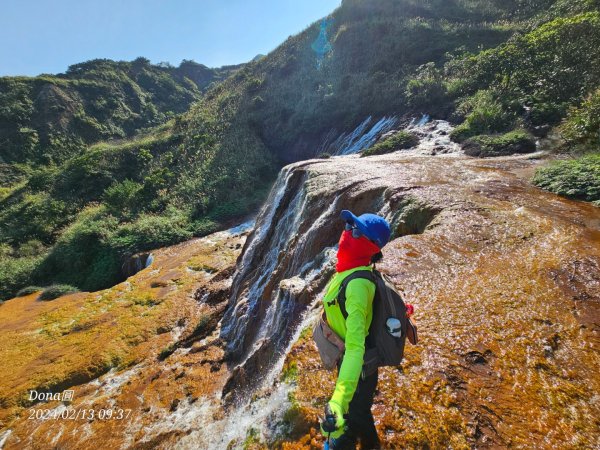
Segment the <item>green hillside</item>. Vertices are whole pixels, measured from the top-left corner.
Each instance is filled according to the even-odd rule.
[[[5,161],[39,161],[35,166],[8,164],[0,194],[0,298],[6,298],[27,284],[67,283],[86,290],[103,288],[117,281],[122,256],[204,234],[258,208],[281,164],[314,156],[326,135],[350,131],[368,116],[379,117],[392,114],[405,117],[426,112],[437,118],[447,118],[459,124],[453,136],[458,142],[469,138],[492,145],[531,133],[541,136],[557,125],[569,139],[566,149],[597,150],[598,92],[600,85],[600,16],[598,0],[509,0],[346,0],[331,14],[327,32],[332,48],[319,67],[312,46],[321,29],[318,21],[262,58],[257,58],[201,95],[201,85],[170,77],[181,89],[144,88],[153,107],[127,82],[122,96],[84,127],[74,112],[65,123],[65,140],[77,143],[73,152],[68,145],[41,146],[46,122],[32,122],[41,112],[25,87],[0,91],[12,99],[12,117],[25,117],[18,130],[21,141],[1,152]],[[134,134],[140,128],[147,128],[130,139],[97,143],[81,150],[82,143]],[[107,70],[109,80],[133,72],[134,61],[125,71]],[[156,74],[174,74],[179,69],[156,68]],[[3,119],[1,128],[14,127],[14,120]],[[75,84],[67,74],[56,83]],[[51,127],[62,127],[61,112]],[[98,66],[95,77],[102,79],[105,71]],[[93,104],[99,98],[93,94],[87,101]],[[30,90],[40,82],[27,81]],[[187,104],[199,98],[186,113]],[[150,130],[147,125],[163,122]],[[123,98],[138,99],[128,104]]]
[[[153,65],[146,59],[141,57],[131,62],[119,62],[103,59],[94,60],[70,66],[65,74],[30,77],[0,77],[0,163],[11,163],[15,162],[44,164],[59,163],[83,150],[87,144],[103,140],[132,137],[139,130],[160,124],[176,114],[186,111],[192,102],[196,101],[212,82],[219,81],[241,66],[236,66],[212,69],[192,61],[183,61],[178,68],[167,64]]]

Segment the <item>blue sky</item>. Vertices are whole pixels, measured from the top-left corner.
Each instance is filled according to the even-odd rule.
[[[96,58],[106,58],[118,60],[132,60],[139,56],[148,57],[154,64],[165,60],[177,66],[183,59],[191,59],[212,67],[248,61],[259,53],[267,54],[290,35],[298,33],[311,23],[329,14],[340,4],[340,0],[102,0],[0,0],[0,75],[32,75],[64,72],[69,65]]]

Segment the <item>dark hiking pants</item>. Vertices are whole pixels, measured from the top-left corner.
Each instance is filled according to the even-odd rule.
[[[362,449],[380,449],[379,441],[374,423],[374,419],[371,410],[378,379],[378,371],[376,370],[374,374],[368,376],[364,379],[360,378],[354,395],[349,405],[349,409],[346,419],[347,428],[343,435],[334,442],[330,447],[334,450],[355,450],[357,441],[360,440]]]

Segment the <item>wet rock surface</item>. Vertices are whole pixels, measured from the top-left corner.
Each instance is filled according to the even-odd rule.
[[[164,250],[163,256],[181,259],[155,273],[162,257],[118,287],[119,296],[139,291],[138,278],[159,295],[144,299],[147,308],[165,308],[154,318],[156,335],[139,344],[148,346],[129,367],[118,368],[76,387],[74,407],[110,405],[130,408],[135,416],[128,421],[29,421],[22,406],[4,418],[5,448],[41,447],[88,448],[92,442],[102,442],[104,448],[242,448],[247,441],[257,448],[320,449],[323,441],[316,431],[317,420],[334,388],[335,374],[323,371],[308,329],[319,311],[318,299],[332,271],[333,257],[342,225],[338,217],[341,209],[381,213],[392,223],[394,234],[378,267],[396,283],[407,301],[415,306],[421,345],[408,348],[402,367],[381,369],[374,410],[378,431],[386,448],[529,448],[534,441],[539,448],[563,448],[566,441],[575,448],[592,448],[600,442],[597,419],[600,415],[598,361],[598,267],[600,255],[600,210],[589,204],[567,200],[533,187],[527,180],[541,160],[520,156],[481,160],[469,158],[452,150],[449,155],[427,156],[434,146],[361,159],[356,155],[295,163],[284,170],[243,249],[232,241],[222,245],[209,237],[211,251],[177,246]],[[0,324],[0,333],[19,333],[19,339],[36,331],[26,317],[11,311]],[[51,366],[63,356],[50,348],[43,354],[15,367]],[[49,302],[43,308],[62,307],[71,300],[79,308],[96,295],[83,293]],[[42,307],[25,296],[22,311]],[[151,306],[160,296],[179,300]],[[108,339],[98,339],[97,355],[107,346]],[[97,322],[116,320],[114,315],[93,317]],[[0,315],[10,303],[0,306]]]
[[[397,225],[396,215],[408,204],[435,211],[424,227],[414,227],[412,234],[395,224],[396,237],[385,249],[380,269],[389,275],[416,309],[421,341],[418,347],[409,346],[402,369],[382,368],[374,409],[378,430],[386,448],[527,448],[535,441],[538,448],[561,448],[569,441],[574,447],[592,448],[600,442],[597,419],[600,409],[597,393],[600,387],[598,349],[598,258],[600,254],[600,210],[589,204],[566,200],[533,188],[522,175],[529,174],[540,161],[523,157],[505,157],[492,160],[470,160],[463,157],[443,158],[382,157],[370,166],[360,166],[360,175],[352,170],[352,160],[339,162],[335,175],[326,161],[310,167],[323,184],[354,185],[339,204],[352,206],[352,193],[379,192],[379,203],[372,197],[372,206]],[[296,343],[286,361],[286,368],[293,367],[298,376],[294,393],[296,419],[290,448],[317,448],[313,427],[334,387],[334,376],[320,369],[315,347],[309,339]]]
[[[221,390],[228,373],[221,342],[215,330],[224,310],[225,302],[198,302],[197,292],[229,289],[227,283],[247,234],[243,229],[236,232],[223,232],[154,251],[154,263],[113,288],[93,293],[78,293],[47,302],[37,301],[33,295],[8,301],[0,306],[0,335],[3,342],[1,357],[12,365],[3,364],[0,418],[0,439],[5,449],[40,448],[88,449],[98,446],[105,448],[169,448],[189,431],[190,422],[180,416],[189,412]],[[66,389],[73,390],[73,400],[66,402],[27,402],[27,394],[32,388],[42,392],[60,392]]]

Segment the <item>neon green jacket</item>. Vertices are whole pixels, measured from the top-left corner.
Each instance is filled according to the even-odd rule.
[[[328,284],[323,302],[328,324],[345,342],[345,350],[334,392],[330,400],[340,405],[345,415],[348,411],[348,406],[354,394],[361,374],[365,349],[365,341],[372,318],[372,307],[375,291],[375,284],[367,279],[359,278],[349,282],[346,289],[346,300],[345,305],[348,316],[345,321],[339,306],[338,302],[334,300],[337,296],[341,283],[345,277],[358,270],[372,270],[371,266],[361,266],[343,272],[337,273]]]

